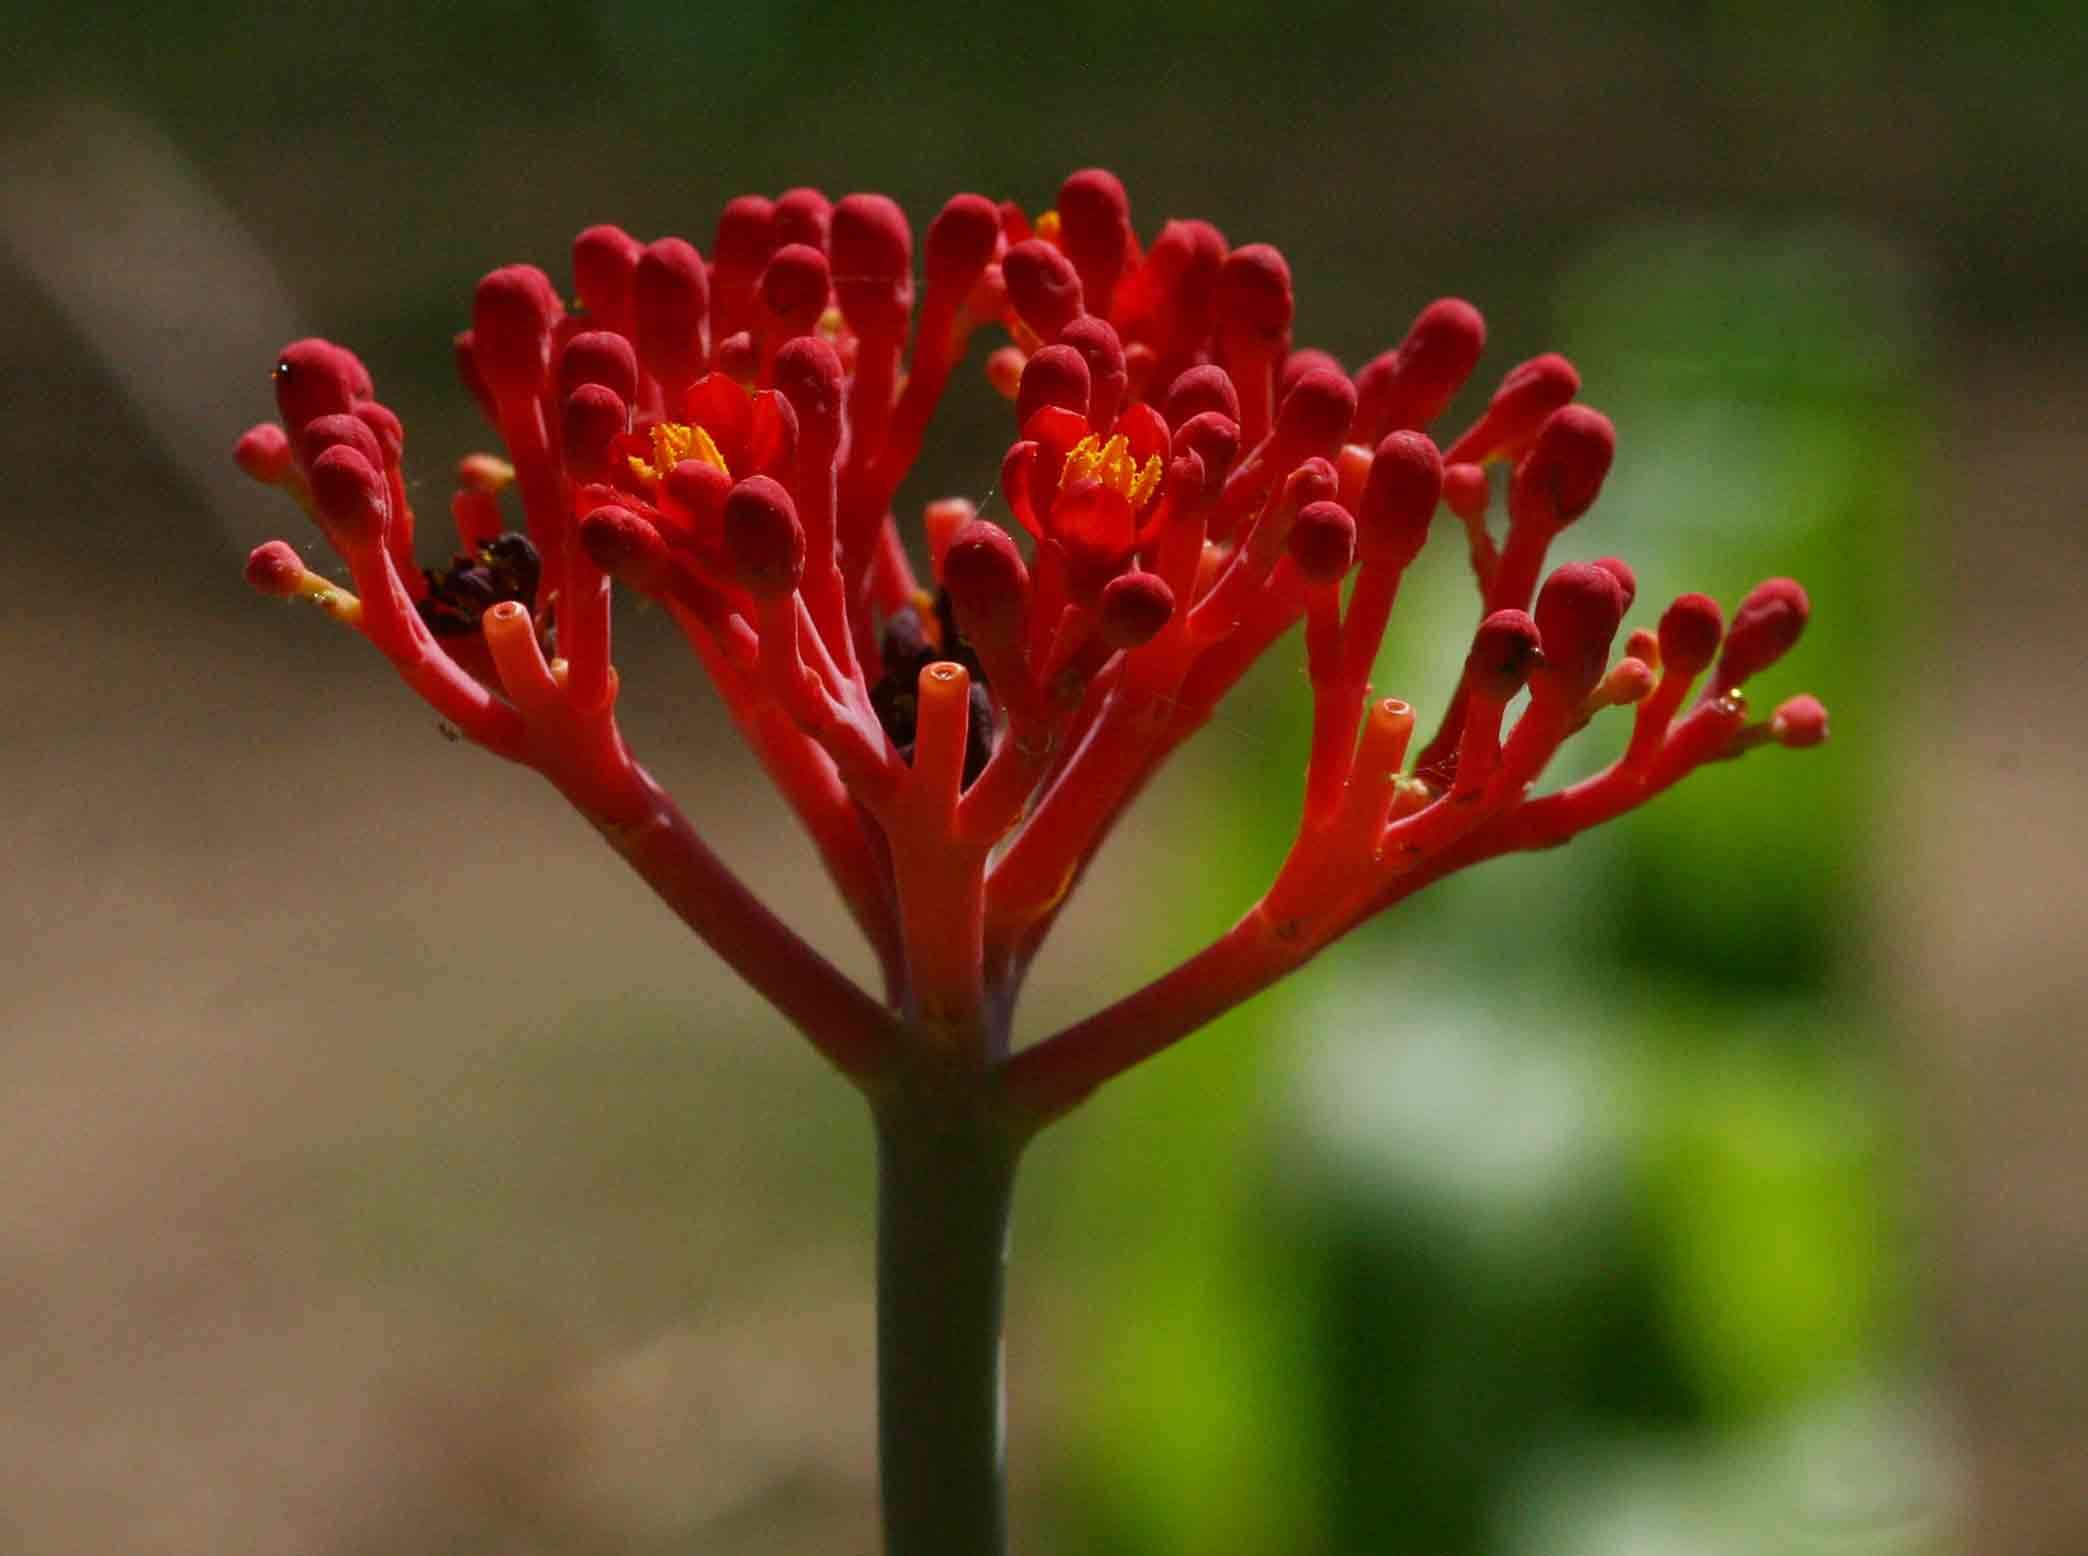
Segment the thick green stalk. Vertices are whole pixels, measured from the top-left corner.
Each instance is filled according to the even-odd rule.
[[[1006,1549],[1005,1434],[1002,1317],[1009,1207],[1021,1141],[973,1097],[940,1092],[882,1100],[876,1110],[878,1141],[878,1324],[880,1453],[885,1556],[1001,1556]]]

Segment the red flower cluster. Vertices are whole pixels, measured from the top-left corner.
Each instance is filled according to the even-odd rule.
[[[725,207],[708,260],[686,241],[591,227],[573,245],[574,311],[541,270],[510,265],[481,281],[457,363],[508,452],[459,465],[453,562],[419,567],[398,424],[351,352],[318,339],[287,346],[274,370],[280,417],[239,440],[241,466],[298,498],[353,577],[353,594],[313,572],[280,540],[255,551],[247,575],[264,593],[305,598],[375,643],[418,694],[470,740],[549,777],[707,941],[846,1071],[871,1088],[897,1067],[937,1062],[991,1080],[1012,1107],[1040,1120],[1279,977],[1364,919],[1453,870],[1505,852],[1553,845],[1643,802],[1700,765],[1767,741],[1805,747],[1825,737],[1825,711],[1803,697],[1750,724],[1740,687],[1799,637],[1808,602],[1789,579],[1760,585],[1727,623],[1715,601],[1686,594],[1611,654],[1636,588],[1615,559],[1544,570],[1552,542],[1594,504],[1615,453],[1612,423],[1576,401],[1578,374],[1554,354],[1512,368],[1477,421],[1440,450],[1426,433],[1477,365],[1485,326],[1470,304],[1445,298],[1424,308],[1401,343],[1351,376],[1323,352],[1293,349],[1291,274],[1275,248],[1231,245],[1208,223],[1173,220],[1142,248],[1117,179],[1088,169],[1038,218],[972,194],[951,199],[925,233],[917,307],[914,238],[898,207],[882,195],[741,197]],[[1152,773],[1301,617],[1315,710],[1301,821],[1279,878],[1233,930],[1178,969],[1068,1031],[1010,1055],[1010,1011],[1021,979],[1087,861]],[[812,839],[882,964],[884,999],[862,992],[782,924],[721,864],[627,750],[614,718],[610,581],[664,606]],[[1415,713],[1368,683],[1399,584],[1443,509],[1461,526],[1483,604],[1465,668],[1433,736],[1408,763]],[[954,497],[925,509],[929,583],[918,582],[890,509],[976,328],[1007,334],[986,370],[1017,412],[999,489],[1028,546]],[[1605,708],[1634,707],[1629,748],[1595,778],[1535,799],[1529,792],[1560,745]],[[1505,466],[1505,526],[1490,526],[1490,464]]]

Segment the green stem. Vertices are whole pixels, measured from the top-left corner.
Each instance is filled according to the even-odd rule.
[[[882,1100],[878,1107],[878,1308],[879,1422],[885,1556],[1002,1556],[1006,1548],[1002,1311],[1009,1207],[1021,1142],[970,1097],[939,1095]]]

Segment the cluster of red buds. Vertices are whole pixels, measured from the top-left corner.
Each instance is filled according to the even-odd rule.
[[[889,198],[800,190],[726,205],[708,259],[687,241],[590,227],[573,244],[574,307],[540,269],[510,265],[485,276],[455,351],[462,378],[506,447],[458,465],[453,562],[419,566],[398,421],[350,351],[315,338],[287,346],[273,370],[280,419],[244,434],[237,461],[298,499],[354,581],[352,593],[275,540],[253,552],[246,575],[263,593],[305,599],[378,646],[410,686],[465,738],[548,777],[718,954],[862,1085],[931,1062],[989,1078],[1007,1104],[1040,1121],[1279,978],[1365,919],[1451,872],[1502,853],[1553,846],[1648,800],[1699,766],[1769,742],[1808,747],[1827,732],[1821,704],[1800,696],[1751,723],[1741,686],[1791,648],[1808,616],[1805,592],[1788,578],[1763,583],[1727,619],[1712,598],[1688,593],[1612,650],[1636,594],[1632,569],[1614,558],[1545,569],[1553,542],[1595,503],[1615,453],[1611,421],[1577,402],[1578,373],[1557,354],[1512,367],[1475,423],[1440,447],[1427,432],[1475,370],[1485,338],[1480,312],[1455,298],[1428,304],[1399,344],[1351,375],[1326,352],[1292,349],[1292,276],[1276,248],[1232,245],[1207,222],[1172,220],[1143,248],[1116,177],[1076,172],[1041,216],[972,194],[953,197],[926,230],[918,280],[910,225]],[[1011,1053],[1011,1009],[1024,974],[1093,853],[1160,765],[1300,619],[1315,713],[1297,836],[1275,882],[1229,932],[1175,970],[1066,1031]],[[628,750],[615,719],[611,581],[657,602],[683,633],[754,752],[806,828],[882,967],[883,998],[867,994],[778,920],[717,858]],[[1462,676],[1412,760],[1415,710],[1369,685],[1401,578],[1444,513],[1460,528],[1482,603]],[[998,486],[1012,529],[958,497],[926,504],[920,581],[891,511],[941,395],[982,325],[1005,332],[985,371],[1017,416]],[[1626,749],[1595,777],[1535,798],[1530,792],[1561,743],[1609,708],[1632,709]]]

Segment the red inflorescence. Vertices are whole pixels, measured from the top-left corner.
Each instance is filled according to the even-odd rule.
[[[353,353],[318,339],[286,346],[274,370],[279,416],[238,439],[239,467],[300,501],[352,577],[353,591],[313,573],[282,540],[256,550],[246,575],[261,593],[309,600],[380,647],[412,687],[465,737],[549,777],[719,953],[864,1086],[928,1053],[969,1067],[1037,1122],[1296,967],[1363,919],[1457,869],[1506,852],[1553,845],[1644,802],[1699,766],[1767,743],[1806,748],[1826,738],[1825,708],[1803,696],[1750,723],[1740,688],[1792,648],[1810,608],[1796,582],[1771,579],[1725,618],[1706,595],[1683,594],[1612,656],[1638,581],[1616,557],[1547,569],[1554,543],[1595,504],[1616,452],[1615,427],[1578,399],[1579,373],[1555,354],[1513,368],[1469,428],[1440,443],[1430,429],[1470,380],[1486,340],[1481,314],[1459,298],[1424,307],[1400,343],[1351,376],[1325,351],[1293,348],[1293,278],[1279,251],[1177,220],[1142,249],[1121,183],[1093,168],[1070,176],[1047,213],[957,195],[916,244],[903,212],[879,194],[743,196],[724,208],[708,259],[690,241],[590,227],[572,247],[573,313],[544,271],[516,264],[484,278],[456,349],[461,376],[506,447],[458,466],[454,554],[443,567],[418,565],[398,424]],[[1248,668],[1302,620],[1315,715],[1298,836],[1277,880],[1231,931],[1174,971],[1063,1033],[1010,1053],[1012,995],[1095,849],[1165,758],[1203,724]],[[880,961],[882,998],[863,992],[775,918],[719,860],[631,755],[615,722],[611,581],[664,607],[813,841]],[[1409,762],[1414,709],[1369,687],[1398,588],[1443,511],[1460,531],[1480,593],[1471,646],[1434,738]],[[912,551],[892,510],[938,401],[981,326],[1003,332],[987,374],[1015,403],[996,523],[961,498],[931,502]],[[1634,707],[1624,754],[1594,778],[1539,798],[1530,793],[1558,748],[1605,708]],[[1494,490],[1506,491],[1506,525],[1489,528]]]

